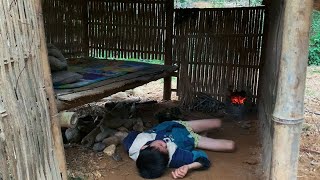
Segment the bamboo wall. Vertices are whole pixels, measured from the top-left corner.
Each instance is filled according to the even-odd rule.
[[[52,133],[51,118],[50,118],[52,106],[49,109],[49,96],[46,91],[51,88],[46,82],[44,77],[49,77],[49,74],[45,75],[42,65],[48,63],[47,55],[42,56],[45,45],[42,22],[40,1],[30,1],[18,0],[12,1],[0,0],[0,71],[0,175],[0,180],[37,179],[51,179],[58,180],[65,176],[66,179],[66,174],[59,170],[59,158],[55,146],[57,146]],[[56,137],[61,139],[61,135]]]
[[[165,26],[166,16],[166,0],[150,0],[146,1],[124,0],[113,0],[109,1],[93,0],[88,2],[89,14],[89,40],[90,56],[99,57],[131,58],[148,59],[163,59],[164,51],[164,45],[166,25]]]
[[[42,0],[43,15],[46,33],[47,42],[52,43],[58,47],[66,57],[82,57],[88,55],[87,24],[87,13],[86,0],[66,0],[68,1],[60,0]]]
[[[77,57],[87,55],[92,57],[109,58],[127,58],[150,59],[157,59],[164,60],[165,49],[166,25],[166,18],[168,6],[167,0],[112,0],[108,1],[102,0],[83,0],[79,1],[73,0],[66,1],[62,0],[43,0],[43,8],[47,34],[47,40],[60,48],[67,57]]]
[[[174,12],[175,19],[173,41],[173,62],[179,64],[183,61],[187,61],[187,71],[191,82],[196,92],[202,92],[210,94],[220,100],[225,100],[226,94],[229,87],[233,90],[245,90],[251,98],[251,101],[255,103],[257,98],[259,73],[261,69],[261,61],[263,33],[264,13],[264,7],[253,7],[249,8],[234,8],[212,9],[176,9]]]

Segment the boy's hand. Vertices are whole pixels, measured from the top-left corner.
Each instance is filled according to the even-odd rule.
[[[173,171],[171,173],[174,179],[180,178],[184,178],[188,172],[189,168],[189,166],[187,165],[183,165],[185,166],[182,166],[177,169],[176,169]]]

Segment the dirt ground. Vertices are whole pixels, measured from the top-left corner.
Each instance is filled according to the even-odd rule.
[[[234,180],[258,180],[260,176],[259,166],[261,162],[260,146],[258,135],[257,118],[255,113],[251,113],[246,117],[246,121],[250,123],[250,127],[245,128],[241,127],[239,123],[228,119],[223,119],[223,127],[219,129],[211,131],[208,135],[209,137],[231,139],[236,142],[238,150],[233,153],[227,153],[207,152],[212,164],[209,170],[201,171],[194,171],[187,175],[186,179],[194,179],[209,180],[213,179]],[[65,150],[68,169],[68,174],[70,179],[106,180],[129,180],[142,179],[138,174],[135,168],[135,164],[126,154],[121,146],[117,146],[117,151],[120,155],[123,161],[116,161],[103,153],[98,153],[88,149],[75,145],[66,145]],[[305,103],[306,110],[305,121],[301,138],[301,143],[298,173],[298,179],[304,180],[315,179],[319,179],[320,171],[320,101],[320,67],[308,69],[307,85]],[[174,94],[171,101],[166,102],[162,101],[162,80],[158,80],[132,90],[121,92],[95,103],[99,105],[111,99],[115,99],[120,101],[130,98],[144,100],[158,100],[157,104],[143,107],[143,118],[149,119],[154,122],[154,113],[164,108],[178,105],[177,97]],[[191,119],[209,118],[210,116],[200,113],[186,113],[184,117]],[[165,175],[158,179],[172,179],[169,169]]]
[[[300,146],[300,151],[298,173],[298,180],[319,180],[320,178],[320,117],[320,67],[308,67],[308,70],[306,82],[305,105],[305,121],[303,125]]]

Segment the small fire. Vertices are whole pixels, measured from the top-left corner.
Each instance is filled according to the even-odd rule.
[[[231,96],[231,100],[232,104],[240,104],[238,105],[243,104],[244,104],[244,103],[246,99],[246,97],[236,96]]]
[[[246,93],[243,91],[240,92],[236,91],[237,92],[233,92],[230,97],[232,104],[242,105],[244,104],[246,99],[247,99],[245,96]]]

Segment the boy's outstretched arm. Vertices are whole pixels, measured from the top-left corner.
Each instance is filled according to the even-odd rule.
[[[198,162],[193,162],[193,163],[186,165],[184,165],[178,168],[171,172],[172,175],[174,179],[180,178],[184,178],[187,175],[188,171],[195,169],[198,169],[202,167],[202,164]]]

